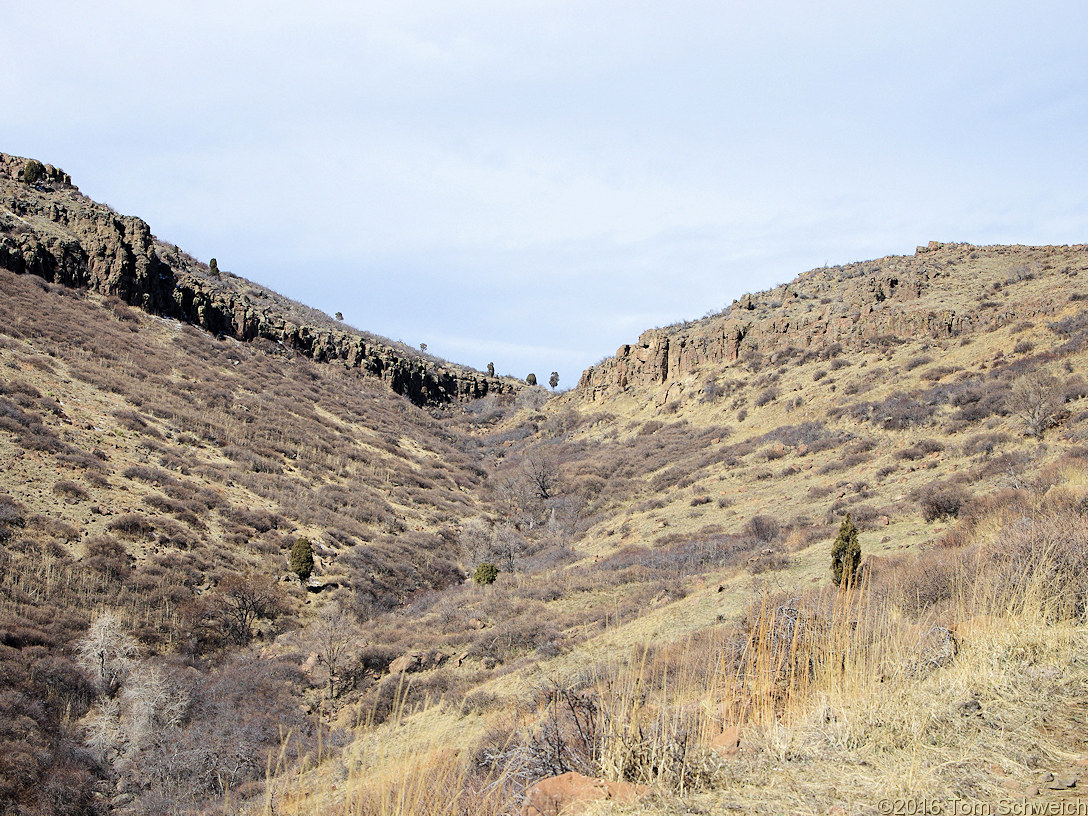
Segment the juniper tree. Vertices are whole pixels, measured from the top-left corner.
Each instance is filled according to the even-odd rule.
[[[527,385],[532,386],[537,386],[537,379],[535,373],[530,373],[526,378]]]
[[[301,582],[305,583],[312,573],[314,564],[313,547],[309,540],[303,537],[298,537],[293,545],[289,558],[289,567],[299,578]]]
[[[42,179],[45,175],[45,169],[41,162],[34,159],[29,159],[22,170],[22,180],[28,184],[34,184]]]
[[[499,572],[498,568],[493,563],[485,562],[478,565],[474,573],[473,578],[474,582],[479,585],[485,585],[494,583]]]
[[[553,371],[550,376],[549,381],[549,386],[554,390],[558,386],[559,380],[559,376],[558,372]]]
[[[836,586],[846,585],[850,586],[855,583],[860,566],[861,558],[861,552],[858,534],[858,530],[847,513],[840,527],[839,533],[832,546],[831,555],[831,565],[833,580]]]

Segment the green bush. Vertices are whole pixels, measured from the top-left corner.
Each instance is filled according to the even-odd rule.
[[[495,564],[489,562],[485,562],[478,565],[473,576],[473,581],[479,585],[485,585],[494,583],[499,573],[499,571]]]
[[[41,162],[34,159],[29,159],[23,169],[22,174],[23,181],[28,184],[33,184],[41,180],[45,175],[45,169]]]
[[[289,567],[299,578],[301,582],[305,582],[311,575],[314,567],[313,548],[311,542],[306,538],[298,537],[293,545],[289,558]]]
[[[844,585],[851,586],[856,580],[861,561],[861,552],[857,528],[852,521],[848,512],[842,523],[837,537],[832,546],[831,557],[832,561],[831,565],[834,584],[838,586]]]

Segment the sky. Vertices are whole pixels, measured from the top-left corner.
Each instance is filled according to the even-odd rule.
[[[463,364],[520,376],[560,373],[560,388],[575,386],[581,371],[652,328],[718,311],[746,292],[770,288],[814,267],[911,252],[929,240],[1037,244],[1088,243],[1088,2],[896,1],[892,2],[502,0],[495,2],[293,2],[229,0],[63,2],[0,0],[0,150],[62,167],[86,195],[147,221],[160,239],[352,324]]]

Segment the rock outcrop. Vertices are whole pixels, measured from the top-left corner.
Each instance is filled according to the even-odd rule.
[[[429,651],[413,651],[400,656],[391,662],[388,670],[390,674],[414,673],[429,670],[441,666],[449,659],[449,655],[435,650]]]
[[[614,356],[583,372],[575,396],[587,401],[604,400],[628,390],[657,391],[660,400],[668,399],[670,385],[684,386],[682,380],[754,355],[804,354],[829,355],[870,345],[920,338],[950,338],[1023,320],[1050,317],[1067,306],[1069,297],[1044,284],[1046,276],[1075,275],[1088,268],[1088,247],[975,246],[932,242],[912,256],[899,256],[809,271],[788,284],[761,293],[746,294],[718,314],[696,321],[644,332],[635,344],[621,346]]]
[[[626,782],[613,782],[585,776],[576,772],[568,772],[558,776],[542,779],[529,788],[521,812],[522,816],[573,816],[582,812],[593,802],[608,801],[620,804],[629,804],[650,793],[650,787]]]
[[[350,329],[319,312],[268,291],[251,282],[200,263],[177,248],[156,240],[145,221],[119,213],[82,195],[63,171],[33,161],[0,153],[0,267],[19,274],[33,274],[55,283],[111,295],[154,314],[186,320],[213,333],[246,341],[264,339],[321,362],[338,362],[383,380],[393,390],[421,406],[476,399],[487,394],[517,391],[521,384],[441,361],[394,342]],[[40,167],[29,174],[34,180],[28,183],[23,174],[32,165]]]

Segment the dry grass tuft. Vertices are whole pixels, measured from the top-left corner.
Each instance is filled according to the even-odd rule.
[[[530,779],[567,770],[654,785],[658,797],[639,806],[639,813],[663,813],[710,807],[716,812],[795,812],[839,806],[847,812],[865,812],[882,799],[928,799],[966,803],[993,802],[996,791],[1027,791],[1039,771],[1063,772],[1088,747],[1082,727],[1081,691],[1088,680],[1086,610],[1088,580],[1088,516],[1055,513],[1042,496],[1033,515],[1009,519],[999,510],[973,517],[964,543],[939,551],[940,558],[915,558],[872,573],[855,589],[764,593],[753,602],[741,623],[709,629],[678,643],[647,647],[571,681],[552,680],[525,710],[518,723],[487,736],[493,762],[483,776],[471,760],[482,752],[450,750],[443,732],[426,733],[427,710],[416,715],[417,738],[408,758],[394,757],[364,779],[349,777],[332,802],[276,806],[278,813],[412,814],[509,812]],[[739,727],[740,750],[717,752],[714,739],[731,727]]]

